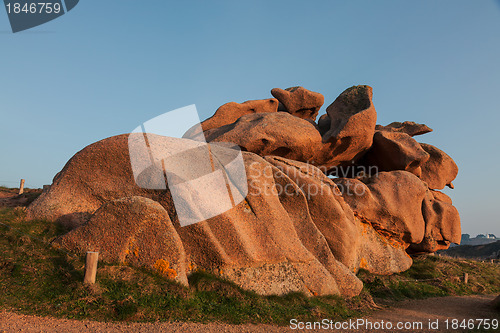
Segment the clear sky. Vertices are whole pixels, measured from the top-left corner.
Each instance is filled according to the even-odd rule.
[[[454,190],[447,191],[461,213],[463,232],[500,234],[500,226],[497,208],[500,186],[498,144],[500,77],[500,5],[498,1],[449,0],[335,1],[246,1],[82,0],[75,9],[58,19],[29,31],[12,34],[5,11],[0,8],[1,69],[0,74],[0,185],[16,186],[21,177],[32,187],[51,183],[54,176],[72,155],[89,144],[109,136],[129,132],[145,121],[170,110],[195,103],[202,118],[208,118],[221,104],[270,97],[271,88],[300,85],[325,95],[325,105],[320,113],[346,88],[359,84],[372,85],[379,124],[408,120],[425,123],[435,131],[416,139],[438,146],[455,159],[460,169]]]

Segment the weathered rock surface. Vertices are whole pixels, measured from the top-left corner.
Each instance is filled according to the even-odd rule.
[[[357,272],[361,267],[375,274],[390,274],[407,270],[411,266],[412,261],[405,251],[405,246],[386,237],[375,230],[371,225],[364,222],[358,218],[344,200],[338,188],[332,180],[324,175],[319,169],[308,164],[276,157],[267,157],[266,159],[281,170],[297,184],[307,200],[307,206],[311,219],[326,240],[334,257],[351,270]],[[295,211],[304,209],[292,203],[288,211]],[[321,244],[317,240],[310,239],[315,244]]]
[[[330,126],[327,132],[322,136],[323,142],[330,145],[329,149],[325,152],[326,156],[323,160],[328,160],[328,166],[333,166],[345,164],[349,164],[353,161],[355,162],[365,154],[372,144],[376,123],[377,115],[372,102],[372,88],[368,86],[354,86],[344,91],[327,109],[328,118],[330,118]]]
[[[379,171],[389,171],[402,170],[410,172],[420,177],[422,172],[421,167],[429,158],[429,155],[420,145],[416,140],[406,133],[393,131],[376,131],[374,137],[372,146],[369,150],[363,157],[359,164],[367,166],[376,166]]]
[[[315,121],[318,114],[319,110],[324,103],[324,96],[319,93],[313,92],[302,87],[292,87],[284,90],[279,88],[275,88],[271,90],[271,93],[280,103],[279,111],[284,111],[300,118]]]
[[[400,122],[394,122],[386,126],[376,125],[376,130],[380,131],[384,131],[404,133],[409,135],[413,137],[414,136],[420,135],[432,132],[431,128],[424,124],[420,124],[410,121],[406,121],[402,123]]]
[[[407,243],[420,243],[424,236],[425,224],[422,212],[422,203],[427,191],[425,184],[413,174],[403,171],[394,171],[390,172],[382,172],[377,176],[359,179],[338,178],[334,180],[342,192],[344,198],[355,213],[381,232],[388,234],[388,238]]]
[[[442,189],[446,186],[454,188],[452,182],[456,177],[458,173],[458,167],[451,157],[441,150],[436,147],[429,144],[421,143],[421,147],[431,156],[422,166],[422,172],[421,179],[426,182],[431,189]]]
[[[358,224],[351,209],[344,201],[336,185],[317,168],[309,164],[290,160],[274,156],[270,156],[265,159],[274,165],[291,179],[301,190],[307,201],[307,207],[310,217],[327,242],[330,249],[334,257],[352,270],[355,270],[357,257],[355,249],[357,248],[359,241]],[[289,207],[295,211],[300,208],[293,205]]]
[[[316,155],[320,152],[323,147],[320,134],[313,124],[305,120],[293,116],[285,112],[265,113],[247,115],[240,117],[235,123],[205,132],[207,142],[229,142],[234,143],[240,146],[242,150],[252,152],[262,156],[273,155],[304,162],[309,161],[313,164]]]
[[[437,200],[450,204],[452,204],[452,199],[447,195],[439,191],[435,190],[431,190],[431,192],[434,198]]]
[[[330,128],[331,124],[331,120],[328,115],[329,114],[323,114],[318,120],[317,124],[321,135],[322,137]]]
[[[361,235],[359,246],[357,250],[358,262],[357,269],[364,269],[371,273],[379,275],[390,275],[394,273],[406,271],[411,267],[413,261],[406,251],[406,244],[383,235],[384,232],[376,231],[371,224],[363,222],[358,224],[359,231]]]
[[[324,238],[309,217],[305,196],[298,186],[294,183],[281,171],[257,155],[244,153],[249,181],[249,193],[246,201],[233,209],[211,219],[180,229],[179,233],[184,242],[187,251],[196,265],[202,268],[220,269],[222,275],[246,287],[263,294],[277,293],[281,294],[292,291],[302,291],[308,294],[334,294],[355,295],[361,290],[362,284],[348,269],[334,258]],[[284,191],[285,186],[289,192]]]
[[[418,244],[412,244],[409,249],[410,252],[435,252],[449,247],[450,243],[460,244],[461,238],[461,229],[459,213],[455,207],[451,204],[451,200],[445,194],[428,190],[423,201],[422,211],[425,222],[425,235],[422,242]]]
[[[121,135],[99,141],[88,146],[73,156],[55,177],[50,190],[41,194],[39,198],[27,208],[27,219],[44,219],[62,222],[72,227],[78,226],[86,222],[95,211],[108,201],[131,196],[138,196],[151,197],[157,201],[166,194],[153,192],[141,188],[135,183],[131,167],[127,135]]]
[[[142,197],[129,197],[107,202],[93,214],[86,224],[71,231],[65,235],[55,240],[54,245],[61,246],[69,250],[80,253],[91,251],[99,252],[101,260],[112,263],[124,263],[139,266],[144,266],[158,270],[162,274],[183,284],[188,285],[186,272],[187,268],[187,261],[185,252],[180,238],[172,224],[167,212],[158,202]]]
[[[213,116],[201,123],[201,128],[197,126],[188,131],[184,136],[187,138],[195,138],[201,133],[201,129],[205,131],[233,123],[241,117],[245,115],[259,113],[270,113],[277,112],[279,103],[277,99],[265,99],[263,100],[252,100],[241,103],[231,102],[224,104],[218,108]]]

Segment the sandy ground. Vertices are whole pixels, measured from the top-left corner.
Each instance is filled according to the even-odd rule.
[[[0,312],[0,332],[127,332],[218,332],[260,332],[264,333],[285,332],[381,332],[460,332],[460,330],[445,330],[445,319],[456,319],[461,320],[493,318],[500,319],[500,315],[492,310],[489,303],[496,297],[480,295],[480,296],[447,297],[413,301],[408,301],[400,303],[394,308],[376,311],[371,315],[363,319],[372,323],[384,321],[385,325],[390,322],[395,326],[400,322],[405,323],[422,322],[424,329],[400,330],[365,329],[361,326],[356,330],[330,329],[292,329],[288,327],[278,327],[266,325],[231,325],[219,323],[204,324],[188,323],[107,323],[58,319],[23,315],[16,314],[11,312]],[[429,320],[434,323],[439,320],[439,329],[428,329]],[[500,330],[489,330],[496,333]]]

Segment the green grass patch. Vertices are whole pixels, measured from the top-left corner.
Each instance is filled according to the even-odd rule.
[[[56,317],[105,321],[183,321],[206,322],[220,321],[234,324],[245,323],[262,323],[288,325],[290,319],[295,318],[301,321],[312,321],[324,319],[341,320],[366,314],[374,305],[372,297],[384,300],[416,299],[434,296],[461,295],[476,293],[500,293],[500,271],[497,265],[483,263],[475,261],[432,257],[417,258],[410,271],[390,276],[378,276],[362,271],[357,275],[365,282],[365,288],[359,296],[349,299],[335,296],[308,297],[300,293],[292,293],[282,296],[260,296],[253,292],[245,290],[231,282],[205,272],[196,272],[189,277],[189,288],[167,279],[151,270],[126,266],[99,263],[97,283],[91,286],[83,284],[84,258],[50,247],[50,241],[67,232],[55,223],[44,221],[25,221],[23,209],[0,208],[0,222],[12,227],[0,226],[0,308],[25,314],[48,315]],[[470,282],[466,285],[459,281],[464,272],[468,272]]]
[[[390,300],[419,299],[431,297],[459,295],[484,294],[493,294],[500,293],[500,265],[491,263],[465,259],[458,259],[441,256],[421,256],[414,259],[414,263],[410,269],[402,273],[389,276],[376,276],[360,270],[358,276],[364,283],[366,289],[375,298]],[[469,279],[467,285],[463,281],[464,273],[468,273]]]

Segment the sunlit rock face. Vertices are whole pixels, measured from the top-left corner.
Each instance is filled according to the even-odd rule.
[[[155,149],[165,154],[165,163],[183,160],[183,168],[168,169],[152,165],[135,175],[130,150],[130,135],[119,135],[91,144],[73,156],[55,177],[52,186],[27,208],[29,219],[42,218],[64,224],[70,231],[53,242],[73,252],[99,251],[102,260],[147,267],[156,271],[187,286],[189,274],[197,270],[209,271],[263,295],[280,294],[297,291],[312,295],[338,294],[350,297],[359,294],[363,286],[355,274],[361,269],[376,274],[388,275],[406,270],[413,264],[409,254],[438,251],[460,241],[460,217],[450,198],[437,190],[451,186],[459,170],[452,158],[436,147],[418,142],[413,137],[433,131],[425,125],[412,122],[395,122],[386,126],[376,125],[377,114],[372,99],[372,87],[356,86],[346,90],[326,108],[326,113],[316,120],[324,101],[324,96],[301,87],[271,90],[275,98],[223,104],[212,117],[191,129],[181,138],[147,135]],[[216,169],[224,176],[232,203],[227,210],[222,203],[221,190],[201,182],[195,183],[212,191],[208,198],[197,195],[196,185],[179,191],[177,186],[197,177],[197,162],[204,158],[205,150],[192,148],[187,156],[168,153],[206,145],[200,138],[206,139],[212,169],[203,171],[207,175]],[[184,227],[179,214],[198,213],[203,204],[218,213]],[[236,154],[241,158],[242,168],[236,174],[230,162]],[[241,151],[226,147],[224,143],[236,144]],[[235,194],[243,185],[239,200]],[[143,163],[150,163],[146,155]]]

